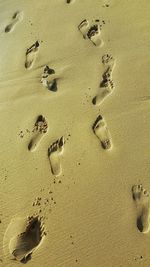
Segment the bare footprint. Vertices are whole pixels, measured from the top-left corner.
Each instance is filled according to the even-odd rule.
[[[22,12],[16,11],[18,12],[15,12],[12,18],[12,22],[11,20],[10,24],[8,24],[5,28],[5,33],[12,32],[17,24],[23,20],[23,12]]]
[[[29,143],[28,148],[30,151],[34,151],[37,147],[41,141],[48,129],[48,124],[45,118],[41,115],[39,115],[35,123],[33,131],[33,136]]]
[[[84,39],[88,39],[96,46],[102,46],[103,44],[103,42],[101,38],[101,31],[102,25],[101,25],[99,20],[93,20],[90,22],[86,19],[82,21],[78,26],[78,28],[82,34]]]
[[[112,77],[113,71],[115,66],[115,62],[114,58],[110,55],[107,54],[102,57],[102,62],[104,66],[104,72],[102,76],[102,80],[100,84],[100,88],[98,94],[94,97],[92,101],[94,105],[100,105],[106,98],[109,95],[113,92],[114,87],[114,83]]]
[[[107,150],[111,148],[112,146],[112,144],[110,134],[105,121],[101,115],[99,115],[96,120],[93,126],[93,130],[96,136],[97,136],[101,143],[102,148],[106,150],[107,148]]]
[[[55,75],[55,73],[54,69],[49,68],[49,66],[45,66],[44,71],[42,75],[41,83],[44,84],[42,85],[48,88],[48,90],[55,92],[56,92],[58,88],[57,87],[57,79],[52,76],[54,73]]]
[[[104,66],[105,70],[102,76],[102,80],[100,84],[100,87],[113,87],[113,83],[112,78],[113,71],[115,66],[115,62],[114,58],[110,55],[107,54],[102,57],[102,62]]]
[[[132,195],[136,205],[137,211],[137,227],[140,232],[145,233],[149,232],[150,228],[150,196],[148,191],[144,189],[142,185],[141,184],[139,185],[134,185],[132,188]]]
[[[51,170],[53,175],[58,176],[61,174],[62,170],[61,164],[60,157],[63,153],[64,147],[64,138],[62,135],[62,137],[52,144],[48,149],[48,157],[50,162]]]
[[[37,55],[37,54],[39,50],[39,43],[37,40],[31,47],[27,49],[26,54],[25,67],[26,69],[30,69],[34,66],[33,65],[35,62]]]
[[[10,255],[14,257],[14,259],[15,259],[23,263],[25,263],[32,258],[31,257],[31,256],[34,250],[38,248],[38,247],[41,243],[42,239],[44,236],[44,227],[41,220],[42,219],[37,216],[35,217],[29,217],[29,218],[25,220],[25,218],[19,218],[13,221],[11,221],[10,225],[9,225],[4,238],[4,245],[9,247],[7,249]],[[22,229],[21,233],[19,230],[22,228]]]
[[[95,24],[91,26],[87,34],[88,37],[95,46],[102,46],[103,44],[103,42],[100,36],[101,34],[101,28],[100,24],[96,24],[95,22]]]

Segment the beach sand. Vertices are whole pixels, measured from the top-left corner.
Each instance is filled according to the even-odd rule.
[[[25,262],[27,266],[58,267],[111,267],[150,266],[150,227],[149,216],[150,202],[149,198],[150,184],[150,166],[149,162],[150,148],[150,80],[149,69],[150,59],[149,55],[150,47],[150,1],[144,0],[128,0],[124,1],[116,0],[46,0],[42,1],[30,0],[0,0],[0,120],[1,124],[0,177],[0,266],[8,267],[21,266]]]

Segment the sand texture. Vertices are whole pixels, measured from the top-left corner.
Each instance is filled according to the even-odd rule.
[[[1,146],[0,153],[0,267],[16,267],[25,264],[30,267],[123,267],[150,266],[150,124],[150,0],[0,0],[0,119],[1,127],[0,142]]]

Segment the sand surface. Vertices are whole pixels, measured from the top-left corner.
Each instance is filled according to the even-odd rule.
[[[0,142],[1,146],[0,153],[0,266],[7,267],[22,266],[25,262],[27,266],[44,267],[107,267],[150,266],[150,246],[149,219],[150,202],[149,198],[150,182],[150,166],[149,162],[150,154],[150,77],[149,73],[150,65],[150,0],[74,0],[70,1],[62,0],[0,0],[0,117],[1,129]]]

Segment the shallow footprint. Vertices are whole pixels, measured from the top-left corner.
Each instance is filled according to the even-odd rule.
[[[114,58],[110,55],[107,54],[102,57],[102,62],[104,66],[105,69],[103,74],[102,77],[102,82],[101,80],[100,86],[99,93],[94,97],[92,101],[94,105],[100,105],[106,98],[108,96],[113,92],[114,87],[114,83],[112,77],[113,71],[115,66],[115,62]]]
[[[114,88],[114,85],[112,77],[113,71],[115,66],[115,62],[114,58],[110,55],[109,54],[105,54],[102,58],[102,62],[103,64],[105,69],[103,74],[102,76],[102,80],[100,84],[100,87],[103,88],[110,88],[111,92]]]
[[[22,218],[17,218],[16,220],[12,220],[6,231],[4,239],[4,242],[5,246],[8,246],[7,250],[9,250],[9,254],[15,258],[13,259],[15,259],[23,263],[25,263],[32,258],[31,257],[31,256],[33,252],[41,243],[42,239],[44,235],[44,228],[42,224],[41,220],[42,219],[37,216],[35,217],[29,217],[28,219]],[[22,227],[23,233],[22,231],[20,232],[21,227],[20,227],[22,223]]]
[[[101,88],[101,91],[94,97],[92,101],[93,105],[100,105],[106,98],[108,96],[112,93],[111,86],[109,86],[105,88]]]
[[[39,50],[39,43],[37,40],[31,47],[27,49],[26,54],[25,67],[26,69],[30,69],[34,66],[33,65],[35,62],[37,55],[37,54]]]
[[[107,150],[111,148],[112,146],[112,144],[110,134],[105,121],[101,115],[99,115],[96,120],[93,126],[93,130],[95,134],[98,138],[100,141],[103,149]]]
[[[132,188],[132,195],[136,205],[137,209],[137,227],[140,232],[145,233],[149,232],[150,228],[150,196],[148,191],[144,189],[142,185],[141,184],[139,185],[134,185]]]
[[[48,124],[45,118],[41,115],[39,115],[35,123],[33,131],[33,136],[29,143],[28,148],[30,151],[34,151],[41,141],[48,129]]]
[[[9,23],[11,24],[9,24],[5,27],[5,31],[6,33],[11,32],[13,31],[16,25],[17,24],[23,20],[23,12],[16,11],[18,12],[15,12],[12,18],[12,21]]]
[[[103,42],[100,36],[101,34],[101,26],[99,20],[93,20],[90,24],[89,21],[85,19],[85,20],[82,21],[78,26],[78,28],[82,34],[84,39],[88,39],[96,46],[102,46],[103,44]]]
[[[58,176],[61,174],[62,170],[60,158],[61,154],[63,154],[64,146],[64,137],[62,137],[59,139],[51,145],[48,149],[48,157],[50,162],[51,170],[53,175]]]

